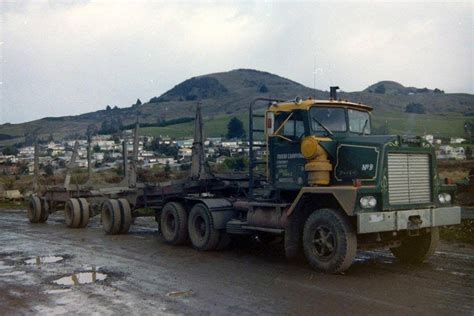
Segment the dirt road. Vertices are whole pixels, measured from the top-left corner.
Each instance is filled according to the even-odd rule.
[[[68,313],[133,314],[306,314],[324,313],[337,314],[408,314],[474,314],[474,247],[443,243],[429,262],[420,266],[401,265],[387,252],[364,252],[359,254],[353,267],[343,275],[324,275],[316,273],[303,263],[290,263],[285,260],[279,245],[268,246],[256,245],[251,248],[242,247],[222,252],[198,252],[186,247],[170,247],[159,239],[154,221],[150,218],[139,218],[128,235],[106,236],[95,217],[88,229],[68,229],[64,226],[61,212],[51,216],[47,224],[29,224],[24,212],[0,210],[0,314],[64,314]]]

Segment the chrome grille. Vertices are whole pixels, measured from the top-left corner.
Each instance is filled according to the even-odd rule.
[[[388,156],[388,180],[389,202],[391,204],[407,204],[428,203],[431,201],[430,170],[430,165],[429,156],[426,154],[408,154],[390,153]]]

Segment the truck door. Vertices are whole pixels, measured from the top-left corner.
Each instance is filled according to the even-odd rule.
[[[304,120],[301,111],[294,111],[292,112],[285,112],[275,113],[275,123],[274,132],[268,136],[270,156],[269,162],[270,174],[270,182],[278,189],[297,190],[306,183],[306,175],[304,168],[306,162],[300,151],[300,146],[301,138],[306,135]]]

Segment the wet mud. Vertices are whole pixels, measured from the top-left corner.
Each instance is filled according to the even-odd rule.
[[[104,234],[98,218],[93,218],[87,229],[67,229],[60,213],[53,214],[46,224],[29,224],[25,212],[0,210],[0,314],[101,314],[106,315],[130,313],[135,314],[328,314],[441,314],[474,315],[474,247],[462,244],[442,243],[433,257],[426,263],[419,265],[406,265],[399,263],[388,251],[369,251],[359,253],[352,267],[342,275],[326,275],[315,272],[302,261],[288,262],[284,257],[280,242],[265,243],[257,240],[234,244],[233,249],[217,252],[198,252],[187,246],[177,247],[168,246],[159,239],[154,218],[138,218],[129,234],[112,236]]]

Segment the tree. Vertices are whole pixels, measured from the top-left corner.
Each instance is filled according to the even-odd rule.
[[[242,121],[237,118],[238,117],[233,117],[229,122],[227,126],[228,132],[227,130],[227,135],[226,135],[228,139],[240,138],[244,138],[246,134],[243,125]]]
[[[3,155],[12,155],[16,156],[19,152],[17,148],[12,146],[9,146],[5,147],[2,151]]]
[[[231,157],[224,159],[224,164],[227,169],[237,171],[242,171],[246,170],[247,166],[247,162],[245,158],[244,157],[240,157],[230,158]]]
[[[411,103],[407,105],[405,111],[407,113],[423,114],[425,113],[425,109],[423,105],[424,104],[416,103]]]
[[[385,86],[382,84],[381,84],[377,86],[374,91],[375,93],[384,94],[386,91]]]
[[[114,142],[116,145],[120,144],[121,140],[119,136],[118,135],[114,135],[112,138]]]
[[[110,105],[107,105],[106,110],[106,111],[110,111],[111,109]]]
[[[93,152],[97,152],[96,153],[101,151],[101,146],[100,148],[99,144],[97,144],[93,146]]]
[[[474,122],[468,121],[466,121],[464,125],[464,130],[471,143],[474,135]]]
[[[467,146],[465,152],[466,158],[468,159],[472,159],[473,157],[472,158],[473,151],[470,146]]]
[[[262,84],[259,90],[260,93],[267,93],[269,91],[266,85],[264,84]]]
[[[169,161],[166,161],[166,166],[165,164],[164,171],[166,172],[170,172],[171,171],[171,167],[170,166]]]
[[[54,169],[52,165],[48,164],[49,165],[44,166],[44,168],[43,168],[45,173],[47,177],[55,175],[54,174]]]

